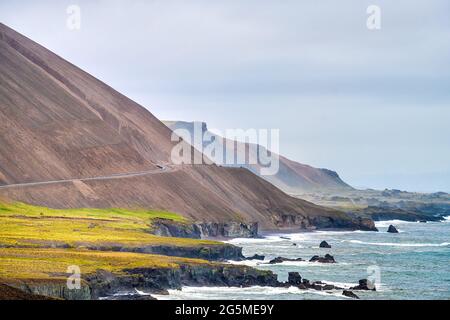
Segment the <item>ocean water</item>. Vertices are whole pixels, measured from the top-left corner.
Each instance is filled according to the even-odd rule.
[[[288,272],[299,272],[301,276],[312,281],[322,281],[346,288],[357,285],[359,279],[369,278],[376,283],[377,292],[357,292],[361,299],[450,299],[450,219],[443,222],[432,222],[424,223],[397,221],[376,222],[379,232],[347,231],[324,231],[290,234],[270,234],[261,239],[234,239],[228,242],[243,247],[244,256],[259,254],[267,256],[265,261],[256,261],[228,262],[238,264],[246,264],[260,269],[273,271],[281,281],[287,281]],[[323,292],[311,290],[300,290],[294,287],[288,288],[255,287],[245,288],[191,287],[185,287],[181,290],[171,290],[169,296],[157,296],[158,299],[241,299],[245,300],[262,299],[300,300],[305,299],[349,299],[342,296],[342,291]],[[308,260],[314,255],[324,255],[328,253],[334,255],[337,264],[325,264],[305,262],[290,262],[274,265],[266,263],[271,259],[278,256]],[[386,232],[390,224],[396,225],[400,234],[391,234]],[[333,247],[330,249],[323,249],[318,246],[323,239]]]

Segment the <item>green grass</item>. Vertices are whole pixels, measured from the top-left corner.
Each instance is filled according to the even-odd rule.
[[[124,269],[143,268],[179,268],[179,264],[210,264],[212,263],[202,260],[163,256],[159,255],[119,252],[106,252],[85,250],[65,249],[36,249],[0,248],[0,279],[15,280],[48,280],[66,279],[68,267],[75,265],[79,267],[82,275],[91,274],[98,270],[104,270],[112,272],[119,275],[125,273]]]
[[[113,209],[74,209],[64,210],[47,208],[18,203],[0,201],[0,282],[10,283],[17,281],[24,281],[29,284],[40,281],[50,283],[67,280],[67,267],[74,265],[79,266],[83,275],[91,274],[98,270],[105,270],[119,275],[125,273],[124,269],[143,268],[179,268],[180,264],[213,264],[204,260],[165,256],[161,255],[126,252],[113,252],[112,247],[119,247],[128,250],[140,247],[162,245],[178,247],[190,247],[201,248],[226,245],[220,242],[181,238],[161,237],[150,234],[153,219],[167,219],[179,224],[188,223],[186,219],[174,213],[158,211]],[[106,251],[89,250],[89,248],[101,249]]]
[[[175,213],[151,210],[130,210],[113,208],[115,209],[89,209],[85,208],[81,209],[55,209],[44,207],[29,205],[24,203],[16,202],[14,203],[0,202],[0,215],[4,213],[6,214],[10,213],[26,215],[28,217],[39,217],[43,216],[52,217],[64,217],[69,216],[73,218],[105,219],[123,219],[143,221],[149,221],[156,218],[172,220],[178,222],[187,222],[187,219]]]
[[[162,237],[156,236],[149,233],[152,227],[152,219],[167,219],[179,223],[187,223],[186,219],[176,214],[167,212],[142,210],[108,209],[53,209],[29,205],[21,203],[14,203],[0,202],[0,246],[25,247],[48,247],[54,245],[58,246],[65,245],[72,247],[95,246],[102,246],[109,247],[113,246],[136,247],[156,245],[187,246],[201,246],[224,245],[219,242],[211,241],[180,238]]]

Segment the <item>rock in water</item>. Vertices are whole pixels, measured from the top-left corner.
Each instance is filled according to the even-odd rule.
[[[331,244],[330,246],[326,241],[322,241],[319,246],[321,248],[331,248]]]
[[[376,291],[376,288],[374,284],[370,281],[366,279],[361,279],[363,280],[359,280],[359,285],[354,287],[350,288],[350,290],[359,290],[372,291]]]
[[[289,272],[288,275],[288,283],[291,285],[296,286],[300,286],[298,285],[302,284],[302,278],[298,272]]]
[[[277,264],[282,263],[287,261],[292,262],[304,261],[303,260],[302,258],[292,259],[282,257],[278,257],[276,258],[275,258],[270,261],[269,260],[269,264]]]
[[[358,296],[351,291],[348,290],[344,290],[343,292],[343,296],[344,296],[356,299],[361,299]]]
[[[328,254],[327,254],[323,257],[317,256],[317,255],[312,257],[310,260],[310,262],[328,263],[336,263],[334,257]]]
[[[399,233],[399,232],[396,228],[395,226],[391,225],[390,225],[387,232],[390,233]]]
[[[250,257],[247,257],[244,259],[249,260],[258,260],[263,261],[265,258],[265,256],[256,254]]]

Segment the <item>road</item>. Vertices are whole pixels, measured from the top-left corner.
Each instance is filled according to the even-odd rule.
[[[95,177],[79,178],[67,179],[46,181],[38,182],[34,182],[15,184],[6,185],[0,186],[0,190],[5,189],[12,188],[25,187],[47,185],[70,182],[80,181],[84,182],[89,181],[96,181],[116,179],[134,177],[150,175],[163,173],[170,172],[176,169],[170,166],[166,165],[164,166],[158,166],[158,168],[153,170],[136,172],[129,173],[111,174],[113,175]]]

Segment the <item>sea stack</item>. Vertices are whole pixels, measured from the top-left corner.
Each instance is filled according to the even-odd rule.
[[[312,257],[309,261],[310,262],[328,263],[336,263],[336,262],[333,256],[327,254],[323,257],[317,256],[317,255]]]
[[[344,296],[356,299],[361,299],[358,296],[351,291],[348,290],[344,290],[343,292],[343,296]]]
[[[399,232],[395,226],[391,225],[390,225],[387,231],[389,233],[399,233]]]
[[[326,241],[322,241],[319,246],[321,248],[331,248],[331,244],[330,246]]]

